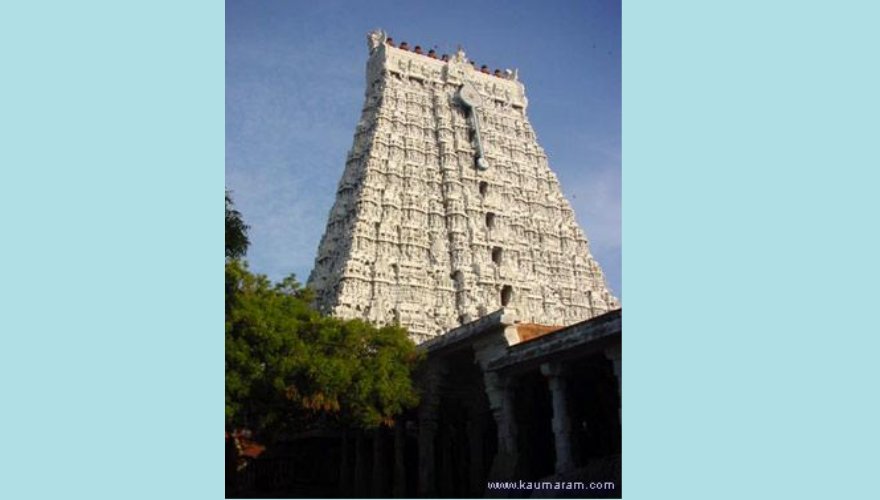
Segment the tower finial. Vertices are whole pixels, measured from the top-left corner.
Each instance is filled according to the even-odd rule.
[[[461,45],[458,45],[454,58],[455,61],[461,63],[466,62],[467,60],[466,54]]]

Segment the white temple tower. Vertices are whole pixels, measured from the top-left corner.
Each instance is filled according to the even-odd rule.
[[[527,100],[515,73],[489,74],[475,69],[461,50],[446,61],[390,45],[382,31],[370,32],[365,103],[308,285],[315,289],[318,309],[342,318],[362,318],[380,325],[399,321],[419,343],[503,307],[524,322],[565,326],[619,308],[595,259],[526,116]]]

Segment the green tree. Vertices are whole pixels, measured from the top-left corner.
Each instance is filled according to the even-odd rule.
[[[233,258],[226,261],[226,420],[229,427],[247,427],[259,431],[265,436],[286,429],[300,430],[313,425],[327,425],[368,428],[391,423],[396,415],[417,404],[417,395],[412,382],[412,372],[419,360],[419,353],[403,328],[396,326],[376,327],[359,320],[344,320],[322,316],[310,306],[314,295],[292,276],[274,285],[264,276],[251,273],[241,259]],[[230,207],[227,202],[227,222]]]
[[[244,222],[241,214],[234,207],[229,191],[226,189],[225,196],[225,255],[227,259],[236,259],[244,257],[248,248],[250,243],[247,234],[249,227]]]

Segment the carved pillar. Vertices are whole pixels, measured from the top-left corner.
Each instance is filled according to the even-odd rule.
[[[385,449],[385,434],[384,429],[380,426],[373,431],[373,451],[372,474],[372,496],[378,498],[385,498],[387,495],[387,473]]]
[[[399,419],[395,425],[394,434],[394,471],[392,492],[392,496],[396,498],[402,498],[406,497],[406,465],[405,458],[406,436],[406,423],[403,419]]]
[[[489,480],[498,480],[502,481],[514,479],[519,459],[517,447],[517,428],[515,416],[515,398],[511,380],[501,378],[497,373],[489,372],[484,374],[484,381],[490,406],[497,428],[498,451],[493,462],[489,476]]]
[[[497,453],[493,459],[487,479],[491,481],[509,481],[517,479],[516,475],[519,470],[519,456],[517,446],[517,425],[515,411],[514,379],[509,376],[503,377],[497,372],[489,371],[488,367],[495,360],[506,355],[508,347],[519,341],[515,319],[512,315],[503,314],[500,320],[502,328],[473,345],[475,362],[480,366],[483,376],[483,383],[489,407],[497,429]],[[484,494],[492,494],[483,483],[482,487]]]
[[[618,382],[618,388],[621,404],[622,406],[622,396],[621,373],[621,345],[615,345],[615,346],[607,348],[604,353],[607,359],[611,361],[613,365],[613,369]],[[618,409],[619,419],[621,416],[621,406]]]
[[[541,365],[541,372],[547,379],[552,397],[553,418],[552,423],[556,455],[555,471],[557,474],[567,472],[574,468],[574,462],[571,447],[572,443],[571,422],[568,405],[566,389],[566,382],[562,368],[558,363],[546,363]]]

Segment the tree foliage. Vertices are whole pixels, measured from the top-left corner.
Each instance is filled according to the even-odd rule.
[[[311,291],[297,282],[293,276],[273,285],[265,276],[253,274],[240,259],[227,259],[225,272],[226,286],[225,324],[226,336],[226,420],[229,427],[248,427],[266,434],[285,429],[301,429],[318,423],[368,428],[391,423],[396,415],[417,404],[417,395],[412,382],[412,372],[419,359],[418,351],[404,329],[397,326],[375,327],[363,321],[340,319],[322,316],[310,306],[313,297]],[[227,222],[230,205],[227,198]]]
[[[225,194],[225,255],[227,259],[236,259],[241,258],[245,255],[250,243],[247,234],[248,227],[244,222],[241,214],[235,208],[228,189]]]

